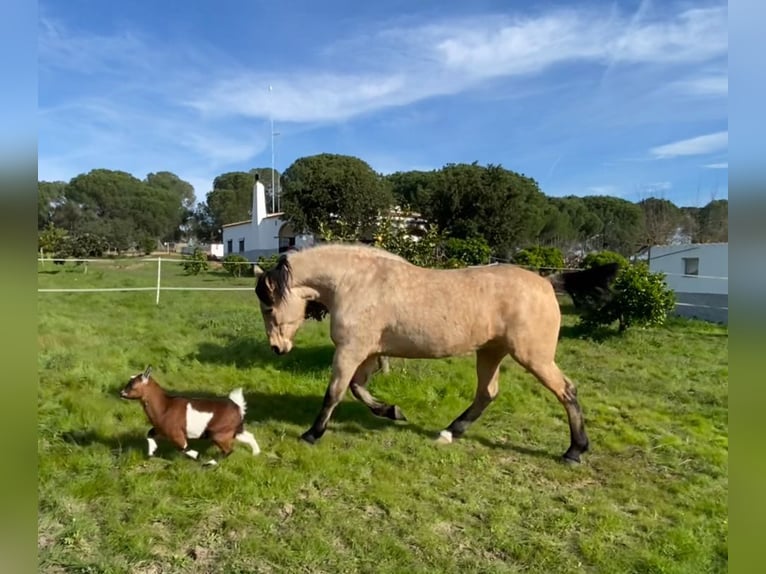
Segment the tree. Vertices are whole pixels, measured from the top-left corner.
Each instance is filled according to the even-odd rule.
[[[723,199],[721,200],[713,200],[699,210],[697,217],[697,224],[698,232],[694,240],[699,243],[722,242],[728,242],[728,200]]]
[[[549,274],[564,267],[564,257],[560,250],[554,247],[535,246],[520,250],[513,255],[513,263],[519,265],[536,269],[545,272],[545,274]]]
[[[282,179],[283,207],[285,219],[293,224],[295,229],[318,233],[322,224],[332,232],[358,238],[376,228],[378,217],[389,210],[393,202],[390,187],[384,183],[383,178],[374,172],[367,163],[355,157],[325,153],[298,159],[285,170]]]
[[[634,254],[644,243],[645,234],[643,212],[640,206],[635,203],[616,197],[608,196],[586,196],[582,199],[588,210],[597,217],[601,224],[599,232],[601,239],[601,244],[598,248],[612,250],[626,256]]]
[[[50,182],[46,181],[38,181],[38,231],[46,228],[53,220],[53,215],[57,206],[65,202],[67,182],[59,181]]]
[[[680,209],[669,200],[651,197],[643,200],[638,203],[643,213],[645,237],[645,242],[647,246],[668,244],[673,238],[681,225],[682,215]]]
[[[425,217],[438,226],[448,236],[462,238],[483,237],[496,253],[502,256],[507,255],[517,246],[534,241],[538,236],[544,224],[545,198],[534,180],[495,165],[481,166],[474,164],[450,164],[441,169],[429,183],[428,195],[429,201],[424,210]]]
[[[392,193],[395,200],[398,205],[405,209],[411,209],[422,213],[427,210],[430,200],[430,195],[435,187],[434,182],[438,173],[435,169],[428,172],[420,171],[396,172],[385,176],[386,181],[390,184]]]

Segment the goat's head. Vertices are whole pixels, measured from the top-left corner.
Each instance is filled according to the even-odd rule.
[[[150,376],[151,374],[151,366],[147,366],[146,370],[142,373],[132,376],[125,386],[120,392],[120,397],[127,399],[140,399],[144,397],[149,387]]]

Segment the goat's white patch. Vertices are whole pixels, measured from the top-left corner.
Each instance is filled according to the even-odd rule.
[[[199,411],[192,407],[191,403],[188,403],[186,413],[186,436],[189,438],[199,438],[204,432],[213,416],[214,413]]]
[[[147,438],[148,446],[148,456],[152,456],[157,449],[158,446],[156,441],[152,438]]]
[[[217,465],[217,461],[213,459],[211,459],[204,463],[203,462],[203,466],[210,466]]]
[[[233,389],[229,394],[229,398],[239,407],[241,419],[242,417],[243,419],[247,408],[243,393],[241,388]]]
[[[448,444],[452,443],[453,439],[453,437],[452,433],[448,430],[442,430],[440,433],[439,437],[437,440],[438,443],[444,444]]]
[[[190,449],[188,450],[184,450],[184,454],[185,454],[191,458],[196,460],[198,456],[198,452],[196,450]]]
[[[259,445],[253,435],[248,431],[244,431],[236,435],[235,439],[251,446],[254,455],[259,455],[260,451]]]

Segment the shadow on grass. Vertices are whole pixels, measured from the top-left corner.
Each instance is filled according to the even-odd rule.
[[[282,371],[293,371],[314,374],[323,372],[331,367],[335,348],[332,344],[305,346],[297,346],[288,354],[281,356],[276,355],[263,340],[248,337],[232,338],[228,344],[219,344],[207,342],[201,343],[196,353],[191,354],[188,358],[204,363],[234,365],[239,368],[267,365]]]
[[[299,427],[294,434],[295,441],[311,426],[322,405],[323,394],[311,395],[300,395],[289,393],[274,394],[255,391],[244,393],[247,405],[245,426],[259,439],[258,425],[270,422],[284,423]],[[412,421],[400,422],[374,416],[362,402],[351,399],[347,395],[334,411],[325,436],[336,433],[362,435],[373,433],[392,426],[399,427],[399,432],[413,432],[430,442],[436,441],[442,429],[426,428]],[[147,449],[146,433],[151,425],[146,421],[146,430],[108,435],[89,430],[77,430],[63,433],[62,437],[66,442],[83,446],[101,444],[116,452],[137,451],[145,454]],[[495,441],[469,431],[457,443],[475,441],[491,449],[512,451],[522,455],[543,458],[558,458],[558,453]],[[178,452],[167,439],[159,439],[156,456],[166,457],[168,453]],[[190,439],[188,445],[201,453],[210,448],[215,449],[211,441],[203,439]],[[209,398],[222,396],[217,394],[195,392],[192,396]]]
[[[566,339],[582,339],[597,342],[602,342],[620,336],[619,332],[616,328],[604,327],[599,327],[593,328],[587,327],[577,324],[573,325],[561,325],[558,339],[568,338]]]

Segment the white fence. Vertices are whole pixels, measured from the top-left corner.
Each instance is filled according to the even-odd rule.
[[[159,257],[155,258],[113,259],[38,258],[38,263],[58,262],[65,263],[84,263],[83,273],[87,273],[88,264],[149,263],[157,263],[156,286],[139,287],[67,288],[38,288],[38,293],[84,293],[107,292],[131,292],[150,291],[156,293],[155,303],[159,304],[161,291],[254,291],[254,285],[250,287],[232,287],[166,286],[162,285],[162,264],[180,264],[187,261],[183,259]],[[257,262],[247,262],[235,263],[249,266],[256,265]]]

